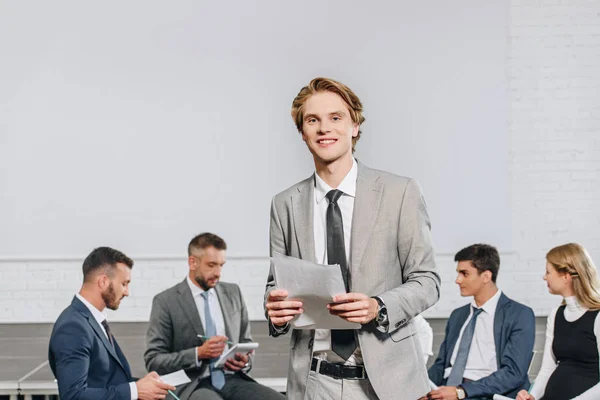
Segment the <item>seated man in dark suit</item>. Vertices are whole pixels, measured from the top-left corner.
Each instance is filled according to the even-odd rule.
[[[54,325],[49,344],[49,363],[58,383],[59,395],[62,400],[109,400],[152,400],[165,398],[168,390],[176,390],[173,386],[159,382],[159,375],[153,372],[136,381],[131,375],[129,364],[111,332],[104,312],[105,308],[116,310],[124,297],[129,295],[130,271],[134,262],[119,251],[106,247],[100,247],[91,252],[83,263],[84,282],[79,293],[75,295],[71,304],[61,314]]]
[[[284,396],[269,388],[259,384],[246,375],[251,367],[252,358],[247,354],[237,353],[234,358],[227,361],[223,369],[213,367],[215,360],[225,351],[227,340],[235,343],[252,342],[247,310],[238,284],[219,282],[222,268],[225,263],[226,242],[218,236],[210,233],[203,233],[192,239],[188,247],[188,276],[180,283],[154,297],[147,336],[147,349],[144,356],[147,368],[165,374],[183,369],[193,382],[179,387],[176,394],[181,400],[193,399],[211,400],[215,399],[238,400],[282,400]]]
[[[430,392],[422,399],[491,399],[494,394],[501,394],[514,398],[520,389],[529,388],[528,369],[532,357],[535,335],[535,320],[533,310],[506,297],[495,285],[500,263],[500,258],[497,250],[493,246],[482,244],[475,244],[459,251],[455,257],[458,275],[456,282],[460,288],[461,296],[474,296],[472,303],[459,308],[453,311],[447,323],[444,340],[440,347],[438,358],[428,371],[430,380],[440,387]]]

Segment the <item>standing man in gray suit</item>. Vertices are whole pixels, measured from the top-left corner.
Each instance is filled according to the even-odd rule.
[[[147,349],[144,356],[147,369],[156,371],[162,375],[184,369],[192,382],[178,388],[176,394],[181,399],[225,400],[267,399],[280,400],[285,397],[269,388],[261,385],[245,374],[251,369],[252,358],[249,354],[236,353],[235,358],[227,361],[223,369],[214,368],[214,362],[227,348],[227,340],[235,343],[252,342],[247,309],[238,284],[219,282],[222,268],[226,261],[225,253],[227,246],[223,239],[211,233],[203,233],[193,238],[188,247],[188,257],[189,273],[185,280],[155,296],[153,303],[147,335]]]
[[[368,168],[353,158],[354,147],[361,134],[360,126],[364,120],[362,104],[357,96],[346,86],[330,79],[316,78],[300,91],[293,102],[291,113],[297,128],[314,158],[315,174],[273,197],[271,209],[270,236],[271,254],[277,253],[324,264],[340,264],[348,293],[336,296],[329,306],[330,312],[348,321],[363,324],[358,331],[292,330],[290,364],[288,378],[287,394],[289,399],[388,399],[415,400],[428,392],[428,377],[412,319],[438,301],[440,280],[435,264],[430,234],[430,222],[421,191],[415,180]],[[303,311],[301,302],[289,298],[284,288],[276,288],[272,270],[266,286],[265,305],[271,335],[278,336],[290,332],[289,322]]]

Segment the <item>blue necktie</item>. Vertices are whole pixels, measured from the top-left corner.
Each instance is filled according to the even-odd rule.
[[[463,377],[472,341],[474,335],[477,317],[483,310],[480,308],[476,308],[472,307],[473,311],[472,317],[465,329],[462,336],[454,364],[452,366],[451,372],[447,380],[446,386],[459,386],[463,381]]]
[[[204,299],[205,320],[206,336],[211,337],[216,336],[217,332],[215,323],[211,315],[210,309],[209,298],[209,293],[210,292],[206,291],[201,294]],[[224,372],[220,369],[214,368],[214,364],[217,360],[212,360],[209,367],[210,371],[211,382],[213,386],[217,389],[222,389],[225,383],[225,377]]]

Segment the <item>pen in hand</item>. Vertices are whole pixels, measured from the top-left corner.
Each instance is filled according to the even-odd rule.
[[[204,340],[209,340],[210,338],[211,337],[200,335],[201,334],[197,334],[197,337]],[[224,342],[228,344],[230,345],[234,345],[235,343],[231,341],[228,340]]]

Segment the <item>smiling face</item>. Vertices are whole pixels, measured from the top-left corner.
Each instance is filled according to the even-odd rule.
[[[316,93],[309,97],[304,105],[304,115],[302,127],[302,137],[314,158],[315,164],[325,166],[341,160],[348,161],[352,158],[352,139],[358,135],[359,126],[352,120],[348,106],[339,95],[328,91]]]

